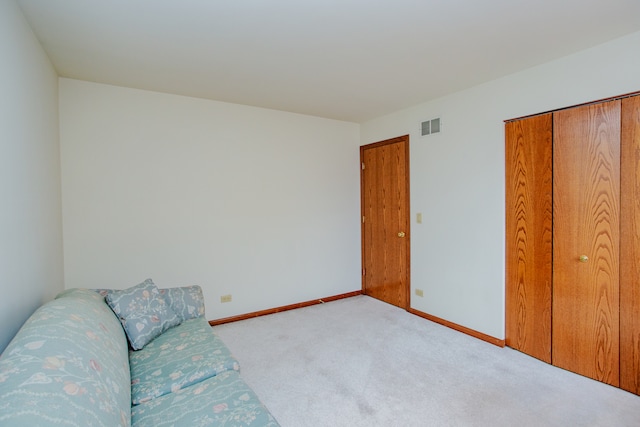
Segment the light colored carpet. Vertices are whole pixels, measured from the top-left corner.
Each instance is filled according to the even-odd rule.
[[[222,338],[240,362],[242,375],[283,427],[376,426],[640,426],[640,397],[624,391],[554,367],[508,348],[500,348],[413,315],[365,295],[342,300],[214,327],[214,331]]]

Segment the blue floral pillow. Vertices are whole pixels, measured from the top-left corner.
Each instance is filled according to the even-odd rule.
[[[145,345],[168,329],[179,324],[180,319],[160,294],[158,289],[150,278],[143,282],[126,290],[111,290],[106,296],[105,300],[120,320],[131,345],[134,350],[142,349]]]
[[[164,296],[167,302],[180,319],[181,322],[190,319],[200,317],[205,315],[204,299],[201,287],[196,285],[191,286],[179,287],[159,289],[160,295]]]

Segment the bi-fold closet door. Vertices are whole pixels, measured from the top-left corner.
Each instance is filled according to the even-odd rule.
[[[575,107],[507,122],[505,130],[506,143],[506,345],[557,366],[636,393],[640,392],[640,95]]]

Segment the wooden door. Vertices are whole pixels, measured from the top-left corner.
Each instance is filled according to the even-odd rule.
[[[612,101],[564,110],[554,113],[553,196],[553,266],[552,359],[554,365],[613,385],[619,385],[619,247],[620,181],[620,101]]]
[[[506,123],[505,131],[506,179],[506,345],[551,364],[551,314],[552,274],[552,114],[548,113]]]
[[[636,394],[640,394],[640,232],[640,96],[622,99],[621,156],[621,243],[620,266],[621,270],[620,281],[620,387]]]
[[[404,136],[364,146],[360,148],[361,166],[362,245],[362,258],[363,274],[362,289],[364,294],[405,309],[409,309],[409,269],[410,265],[409,202],[409,136]]]

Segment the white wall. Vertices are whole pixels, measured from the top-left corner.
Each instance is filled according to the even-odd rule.
[[[410,133],[412,230],[412,307],[419,310],[498,338],[504,338],[504,120],[640,90],[640,32],[606,44],[424,104],[364,123],[361,127],[361,143],[365,144]],[[419,122],[435,117],[442,117],[442,133],[427,137],[420,137]],[[423,213],[423,223],[418,225],[415,221],[417,212]],[[414,296],[416,287],[424,291],[424,298]]]
[[[37,307],[63,289],[62,237],[61,222],[59,148],[58,139],[57,75],[13,0],[0,2],[0,119],[0,256],[0,352],[4,349],[15,333]]]
[[[209,320],[360,290],[359,161],[359,126],[355,124],[232,104],[98,84],[60,78],[60,109],[65,270],[65,286],[125,288],[151,277],[159,287],[198,284],[204,289]],[[233,302],[220,304],[220,295],[232,294]]]

